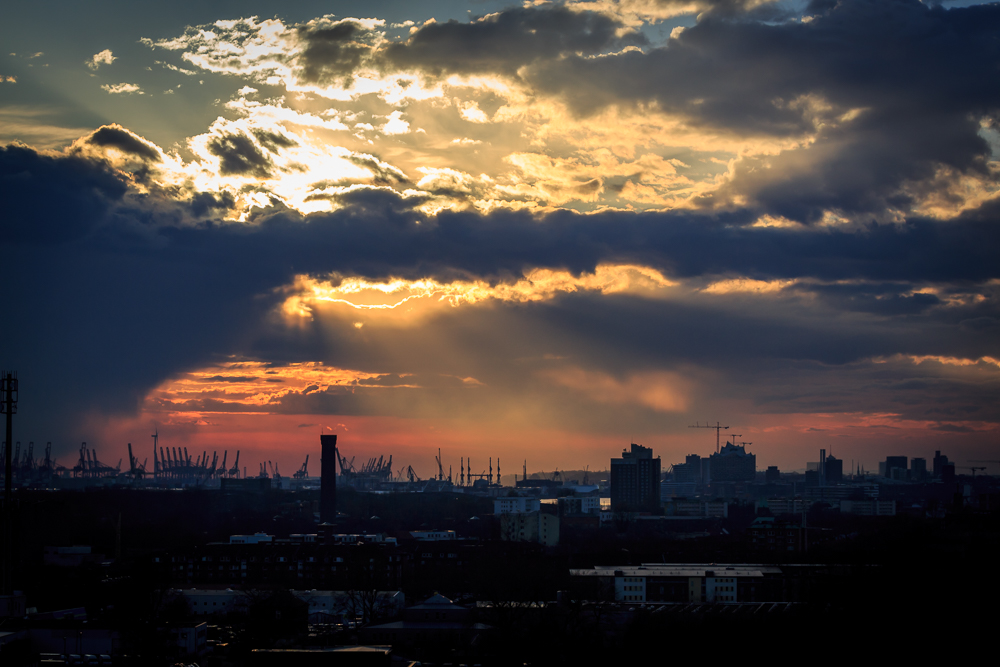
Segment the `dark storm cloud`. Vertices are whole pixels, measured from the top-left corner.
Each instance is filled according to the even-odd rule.
[[[220,158],[220,174],[226,176],[230,175],[249,176],[260,178],[267,178],[273,165],[270,159],[266,156],[252,139],[241,133],[225,133],[212,139],[207,145],[209,152]]]
[[[562,6],[543,6],[532,8],[513,8],[467,23],[453,22],[424,24],[407,42],[390,44],[385,48],[384,58],[390,65],[401,69],[418,68],[436,75],[452,73],[466,74],[499,72],[514,75],[520,67],[539,60],[555,58],[568,53],[597,54],[612,48],[633,44],[644,44],[646,40],[641,34],[628,31],[620,38],[617,33],[625,27],[619,22],[601,14],[573,12]]]
[[[1000,247],[1000,226],[973,218],[946,222],[918,219],[897,225],[870,224],[859,230],[843,229],[806,230],[747,227],[748,213],[709,215],[682,213],[607,213],[587,215],[559,212],[538,218],[526,213],[500,211],[486,216],[470,213],[442,213],[430,219],[411,208],[422,201],[406,199],[385,190],[358,189],[341,202],[349,206],[339,213],[310,215],[305,226],[298,215],[288,212],[259,215],[254,235],[227,225],[206,230],[182,229],[169,231],[181,242],[190,238],[252,257],[264,249],[283,248],[302,272],[339,271],[373,278],[433,276],[443,280],[466,276],[500,279],[537,266],[565,268],[575,272],[591,271],[601,262],[634,262],[656,267],[676,277],[735,274],[762,279],[810,277],[825,280],[982,282],[1000,275],[994,255]],[[330,257],[327,248],[338,248],[338,256]]]
[[[189,208],[192,215],[196,218],[200,218],[212,215],[220,215],[231,209],[236,204],[231,194],[225,192],[217,194],[205,192],[201,192],[195,194],[189,204]]]
[[[840,280],[979,283],[999,277],[1000,228],[991,216],[973,212],[946,223],[918,218],[899,224],[872,224],[856,228],[797,229],[748,227],[746,223],[754,219],[750,212],[720,214],[611,212],[583,215],[562,211],[538,217],[524,212],[498,211],[488,215],[448,211],[431,218],[414,209],[424,199],[403,197],[387,189],[359,188],[343,195],[343,211],[303,216],[281,207],[257,213],[252,225],[234,224],[159,228],[155,244],[164,256],[180,259],[190,252],[235,265],[250,263],[265,283],[284,284],[293,272],[319,274],[333,271],[372,278],[395,276],[411,278],[468,276],[501,279],[534,267],[565,268],[574,272],[592,271],[598,263],[635,261],[683,278],[733,274],[760,279],[801,278]],[[30,239],[41,225],[72,217],[75,224],[114,226],[102,217],[110,202],[123,198],[124,184],[98,162],[71,157],[50,157],[13,145],[0,152],[6,207],[24,214],[9,217],[7,243]],[[114,220],[118,224],[143,216],[144,199],[119,203]],[[74,200],[87,216],[61,208],[33,209],[38,204]],[[54,233],[50,240],[60,243],[73,233]],[[830,291],[850,291],[852,287],[831,287]],[[877,293],[877,285],[863,288]]]
[[[125,195],[127,187],[122,178],[108,167],[79,156],[59,157],[44,155],[24,146],[11,145],[0,149],[0,204],[3,208],[3,240],[5,244],[25,242],[51,244],[62,244],[86,235],[102,222],[109,207]]]
[[[793,21],[772,24],[753,20],[706,17],[664,47],[592,59],[571,55],[535,65],[529,78],[539,88],[560,94],[582,114],[615,103],[655,102],[670,111],[686,114],[692,122],[708,127],[778,135],[794,134],[810,127],[805,108],[787,106],[802,95],[818,94],[841,109],[866,108],[924,113],[930,111],[969,113],[996,108],[1000,92],[982,85],[999,77],[995,67],[1000,46],[992,39],[1000,22],[1000,8],[990,6],[948,10],[928,7],[914,0],[843,0],[823,9],[808,23]]]
[[[85,142],[92,145],[106,148],[111,147],[152,162],[160,162],[161,158],[159,151],[151,144],[141,139],[132,133],[117,125],[102,126],[86,138]]]

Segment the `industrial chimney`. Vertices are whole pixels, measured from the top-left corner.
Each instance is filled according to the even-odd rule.
[[[337,456],[336,449],[337,435],[321,435],[321,484],[320,507],[320,523],[332,523],[336,517],[336,468]]]

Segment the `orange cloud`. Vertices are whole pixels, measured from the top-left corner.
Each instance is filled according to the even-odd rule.
[[[537,374],[557,385],[565,387],[581,393],[594,402],[618,404],[636,404],[661,412],[683,412],[688,408],[691,383],[680,375],[669,372],[654,372],[634,374],[623,381],[607,374],[572,367],[542,371]]]

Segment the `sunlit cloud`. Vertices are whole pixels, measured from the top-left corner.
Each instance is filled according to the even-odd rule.
[[[141,88],[138,84],[128,83],[121,83],[117,84],[103,84],[100,88],[111,94],[144,94]]]
[[[604,294],[627,293],[655,293],[678,284],[652,268],[630,265],[601,265],[591,274],[574,275],[570,272],[547,269],[534,269],[517,282],[492,284],[485,281],[464,281],[445,283],[432,280],[374,282],[356,278],[344,278],[339,281],[324,281],[301,275],[292,289],[293,294],[284,301],[283,310],[287,315],[308,316],[316,305],[324,303],[337,304],[361,311],[390,311],[418,301],[433,306],[457,306],[493,300],[506,302],[525,303],[550,300],[558,294],[586,291]]]
[[[761,294],[768,294],[780,292],[789,286],[795,284],[796,280],[777,280],[765,281],[746,278],[737,278],[714,282],[700,291],[710,294],[752,293]]]
[[[92,56],[92,57],[87,63],[88,67],[93,70],[97,70],[102,65],[109,65],[119,58],[113,56],[111,49],[106,49]]]
[[[203,413],[237,408],[267,411],[277,409],[282,399],[295,395],[301,396],[328,391],[332,388],[355,389],[361,386],[378,388],[374,382],[390,375],[385,373],[371,373],[328,366],[321,362],[275,363],[256,361],[230,361],[185,373],[166,382],[151,392],[147,398],[148,406],[162,410]],[[395,387],[412,386],[405,383],[394,383]]]
[[[984,356],[977,358],[963,358],[934,355],[911,355],[907,357],[914,364],[922,364],[926,362],[935,362],[939,364],[947,366],[988,368],[992,366],[1000,369],[1000,359],[989,356]]]

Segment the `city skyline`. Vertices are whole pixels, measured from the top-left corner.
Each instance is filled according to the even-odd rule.
[[[428,473],[439,447],[448,460],[501,458],[505,471],[600,468],[634,441],[669,463],[714,452],[714,434],[689,426],[718,419],[756,454],[759,468],[801,469],[821,448],[871,469],[891,454],[926,457],[941,449],[955,462],[997,458],[1000,412],[1000,265],[996,216],[1000,145],[996,31],[1000,7],[976,3],[727,1],[437,2],[180,3],[148,9],[110,0],[85,7],[55,1],[15,7],[0,31],[0,190],[5,204],[0,271],[5,287],[0,368],[18,371],[22,394],[14,441],[53,442],[60,460],[72,459],[83,440],[102,451],[147,450],[151,432],[193,451],[242,449],[249,465],[276,459],[290,474],[315,447],[316,434],[337,434],[345,454],[390,455]]]

